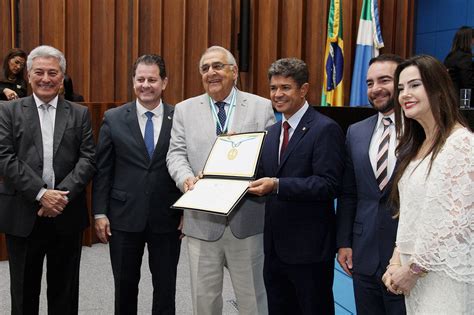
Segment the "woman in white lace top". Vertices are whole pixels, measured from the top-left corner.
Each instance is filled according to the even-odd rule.
[[[474,136],[458,111],[458,98],[445,67],[432,56],[420,55],[411,58],[398,66],[395,75],[395,86],[399,88],[395,93],[395,115],[399,144],[397,148],[398,168],[395,176],[392,197],[399,210],[399,222],[395,250],[386,272],[382,278],[388,290],[396,294],[404,294],[408,314],[474,314],[474,184]]]

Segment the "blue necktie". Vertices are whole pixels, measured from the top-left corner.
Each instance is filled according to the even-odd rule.
[[[154,115],[152,112],[148,111],[145,114],[148,118],[146,123],[144,137],[144,141],[150,158],[152,157],[154,150],[154,128],[152,118]]]
[[[215,104],[218,108],[219,110],[217,114],[220,124],[220,126],[219,125],[217,122],[216,127],[216,134],[219,135],[226,131],[221,129],[220,127],[221,125],[223,129],[224,128],[226,121],[226,116],[225,107],[226,103],[224,102],[216,102]]]

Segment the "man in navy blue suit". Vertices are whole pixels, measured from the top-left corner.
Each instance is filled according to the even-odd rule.
[[[338,200],[337,215],[337,232],[338,262],[348,275],[353,276],[357,314],[405,314],[405,307],[403,297],[388,293],[381,279],[394,249],[398,221],[392,218],[393,212],[388,203],[390,192],[390,179],[396,164],[395,152],[396,140],[393,109],[394,81],[394,73],[397,65],[404,60],[399,56],[387,54],[378,56],[370,61],[367,76],[367,90],[369,102],[379,113],[350,126],[346,136],[346,158],[343,182],[343,192]]]
[[[335,245],[335,217],[334,200],[340,190],[344,164],[344,135],[337,123],[319,113],[309,106],[305,98],[309,88],[307,65],[301,60],[293,58],[279,60],[272,64],[268,73],[270,81],[270,95],[274,108],[283,114],[283,120],[270,127],[262,150],[260,178],[250,184],[249,193],[266,196],[264,235],[264,278],[268,300],[269,314],[334,314],[334,301],[332,292]]]

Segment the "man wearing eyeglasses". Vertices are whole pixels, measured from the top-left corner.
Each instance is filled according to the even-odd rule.
[[[244,197],[228,217],[192,211],[185,211],[183,228],[186,235],[190,264],[193,308],[196,315],[205,315],[222,314],[223,303],[222,296],[222,287],[224,266],[229,270],[238,305],[239,314],[267,314],[267,302],[262,273],[263,267],[263,238],[264,200],[258,196]],[[220,46],[214,46],[207,49],[201,58],[199,68],[206,93],[186,100],[176,105],[167,162],[169,173],[183,192],[192,188],[205,164],[206,159],[217,136],[222,133],[235,133],[261,131],[275,122],[270,100],[240,91],[234,86],[238,76],[238,69],[235,59],[229,51]]]

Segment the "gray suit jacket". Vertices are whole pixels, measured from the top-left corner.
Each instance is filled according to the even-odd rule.
[[[0,105],[0,231],[17,236],[26,237],[31,233],[40,207],[35,198],[41,188],[46,186],[42,178],[43,162],[43,148],[40,123],[38,112],[33,96],[5,103]],[[63,234],[81,231],[89,225],[85,189],[95,171],[95,148],[92,133],[90,118],[88,108],[59,98],[55,120],[54,137],[54,152],[53,165],[57,190],[69,191],[69,202],[62,214],[53,219],[57,231]]]
[[[216,125],[211,111],[208,94],[204,94],[186,100],[176,105],[169,149],[167,156],[167,164],[170,175],[175,181],[178,188],[182,190],[184,181],[189,177],[195,176],[203,169],[210,150],[216,138]],[[228,130],[237,133],[245,132],[262,131],[275,122],[273,111],[269,100],[253,94],[237,91],[235,110]],[[229,225],[234,235],[239,238],[243,238],[263,232],[264,210],[264,198],[245,196],[229,216]],[[184,233],[189,236],[204,240],[211,241],[219,239],[223,234],[226,224],[226,217],[192,211],[184,211]]]

